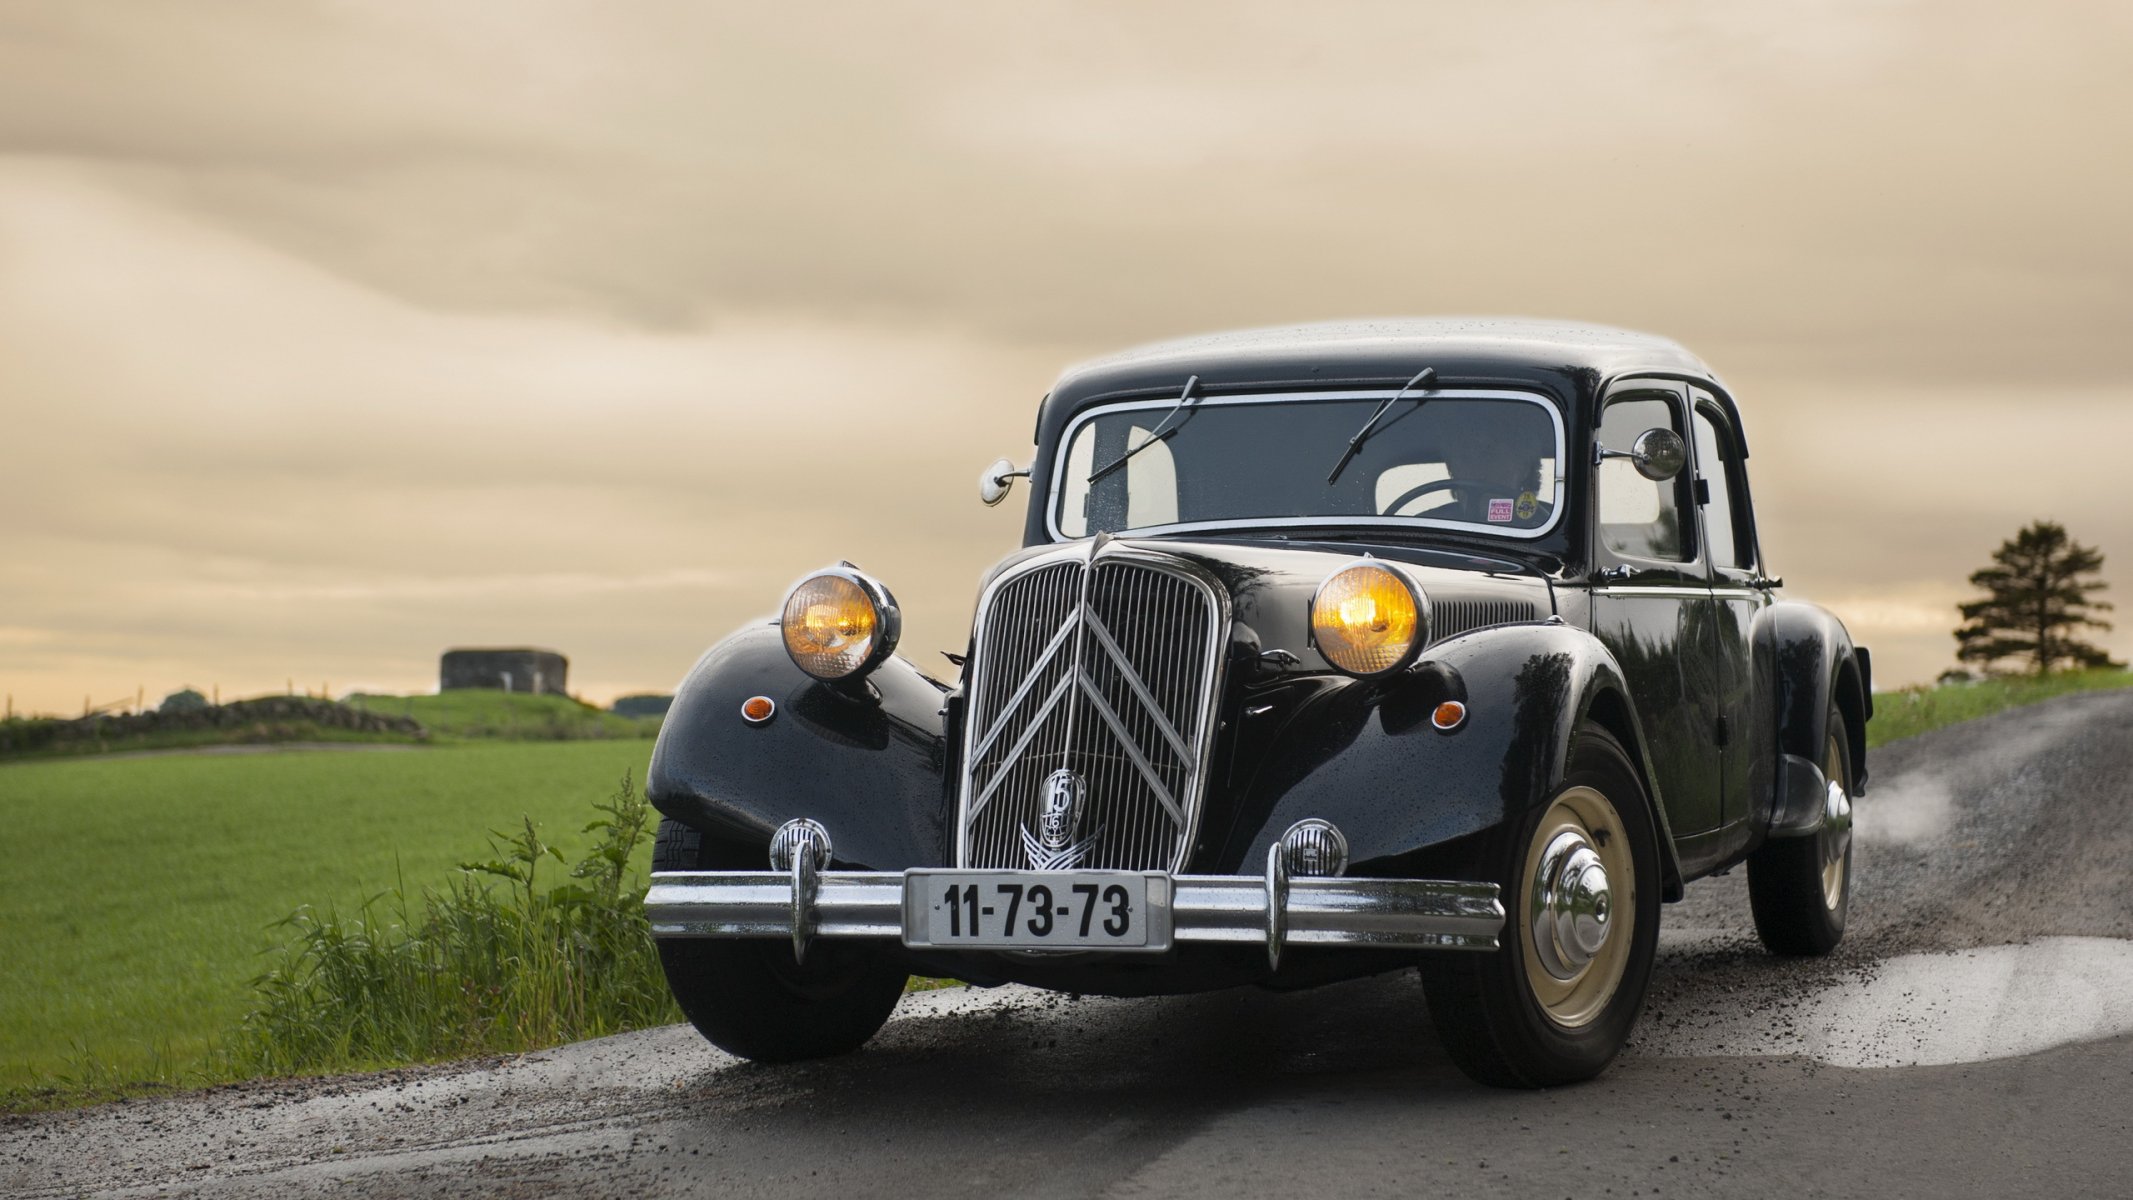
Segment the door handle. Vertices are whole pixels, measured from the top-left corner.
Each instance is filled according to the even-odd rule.
[[[1600,570],[1594,577],[1598,580],[1604,582],[1625,581],[1633,578],[1640,573],[1640,569],[1626,564]]]
[[[1758,575],[1751,578],[1748,582],[1748,586],[1757,590],[1768,591],[1783,587],[1783,578]]]

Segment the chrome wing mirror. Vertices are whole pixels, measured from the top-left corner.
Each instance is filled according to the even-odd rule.
[[[1651,481],[1660,482],[1674,478],[1685,468],[1687,460],[1686,446],[1681,436],[1670,429],[1660,427],[1646,430],[1637,437],[1629,451],[1613,450],[1595,444],[1594,465],[1609,459],[1630,459],[1639,474]]]
[[[1004,500],[1011,491],[1013,478],[1028,478],[1028,469],[1017,468],[1008,458],[1001,458],[988,465],[981,473],[979,484],[979,497],[987,507],[996,506]]]

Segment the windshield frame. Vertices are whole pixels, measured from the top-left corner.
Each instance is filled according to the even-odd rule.
[[[1323,516],[1264,516],[1122,528],[1111,532],[1118,536],[1145,536],[1206,531],[1303,527],[1341,528],[1439,529],[1464,535],[1530,541],[1552,534],[1564,521],[1570,469],[1566,424],[1560,406],[1541,393],[1517,389],[1452,387],[1416,393],[1400,389],[1293,391],[1200,396],[1193,408],[1272,403],[1349,402],[1382,402],[1404,394],[1431,402],[1443,399],[1509,400],[1535,404],[1547,413],[1554,429],[1556,466],[1549,520],[1530,531],[1429,517],[1362,514]],[[1061,432],[1055,448],[1045,502],[1045,529],[1054,543],[1082,540],[1065,534],[1060,525],[1067,473],[1067,458],[1082,427],[1096,418],[1131,411],[1164,410],[1176,407],[1175,395],[1097,404],[1076,413]],[[1331,423],[1328,446],[1337,453],[1345,435]]]

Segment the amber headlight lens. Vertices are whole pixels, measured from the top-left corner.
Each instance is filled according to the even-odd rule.
[[[1398,572],[1377,563],[1360,563],[1339,570],[1323,582],[1311,604],[1311,624],[1316,647],[1338,669],[1359,676],[1378,675],[1400,668],[1411,659],[1419,643],[1423,624],[1421,603],[1416,591]]]
[[[781,616],[782,637],[790,658],[806,673],[821,680],[840,680],[874,668],[894,650],[901,622],[895,601],[879,583],[855,571],[840,569],[820,572],[803,580],[789,592]]]

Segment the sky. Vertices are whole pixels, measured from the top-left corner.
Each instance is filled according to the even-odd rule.
[[[1951,663],[1964,578],[2024,522],[2048,516],[2105,553],[2112,595],[2133,600],[2133,507],[2123,486],[2133,430],[2133,8],[2121,3],[1122,4],[304,3],[0,4],[0,686],[14,710],[57,712],[167,691],[428,691],[447,646],[529,644],[562,650],[586,699],[671,689],[699,654],[812,568],[847,558],[887,581],[905,609],[905,653],[937,673],[964,642],[978,574],[1019,541],[1022,492],[994,511],[975,500],[977,470],[1000,454],[1026,461],[1035,404],[1065,364],[1120,347],[1205,330],[1360,316],[1490,313],[1593,320],[1676,337],[1715,366],[1742,401],[1764,549],[1791,595],[1829,604],[1873,650],[1883,685],[1928,681]],[[2102,643],[2133,656],[2133,610]]]

